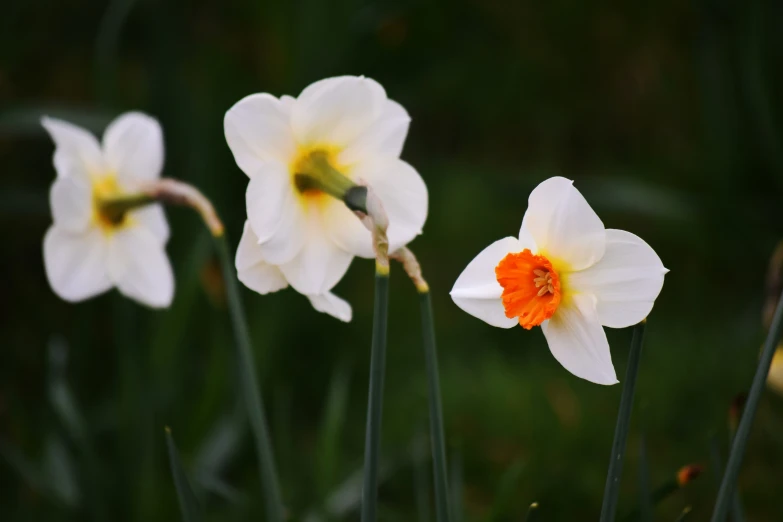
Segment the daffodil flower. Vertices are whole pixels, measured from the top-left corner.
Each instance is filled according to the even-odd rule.
[[[615,384],[617,380],[603,326],[618,328],[630,326],[646,319],[662,287],[666,270],[655,251],[640,238],[626,231],[607,229],[582,195],[567,178],[555,177],[542,182],[531,194],[518,238],[508,237],[496,241],[481,252],[460,275],[451,292],[454,302],[466,312],[494,326],[510,328],[518,324],[527,329],[540,325],[553,355],[566,369],[577,376],[599,384]]]
[[[407,112],[398,104],[388,99],[383,88],[370,78],[344,76],[323,80],[310,85],[295,99],[289,96],[278,98],[266,93],[251,95],[239,101],[225,114],[224,127],[227,142],[238,165],[250,179],[246,194],[246,202],[249,226],[257,239],[258,248],[252,254],[277,270],[267,270],[268,280],[255,288],[274,288],[286,281],[297,291],[308,296],[326,296],[346,272],[354,256],[369,258],[374,256],[371,234],[344,203],[333,196],[361,183],[371,186],[388,214],[390,224],[387,232],[391,251],[405,245],[421,232],[427,213],[427,187],[414,168],[399,158],[410,122]]]
[[[115,287],[126,296],[151,307],[168,307],[172,301],[174,285],[172,270],[164,248],[169,236],[169,228],[160,204],[150,204],[124,212],[114,211],[107,203],[138,193],[135,189],[158,178],[162,169],[164,150],[161,128],[155,119],[140,113],[126,113],[114,120],[105,131],[102,144],[88,131],[64,121],[45,117],[41,121],[55,143],[54,164],[57,175],[49,193],[54,222],[45,235],[43,249],[46,273],[51,286],[58,296],[70,302],[82,301]]]
[[[247,221],[246,221],[235,259],[235,263],[239,280],[247,287],[262,295],[285,289],[289,284],[280,268],[264,261],[258,243],[258,239]],[[328,314],[344,322],[350,322],[352,317],[352,310],[350,304],[328,291],[319,295],[307,295],[312,305],[317,311]]]

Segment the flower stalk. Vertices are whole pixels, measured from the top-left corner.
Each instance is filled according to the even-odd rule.
[[[614,522],[619,494],[619,487],[629,428],[636,382],[641,355],[646,320],[634,326],[631,350],[623,388],[617,422],[611,454],[600,520],[602,522]]]
[[[385,373],[388,307],[388,295],[389,271],[380,271],[376,263],[374,309],[369,388],[364,460],[361,522],[374,522],[377,518],[377,497],[380,451],[381,426],[383,402],[383,392]]]
[[[423,277],[420,265],[416,257],[410,249],[404,247],[392,253],[391,258],[400,262],[419,293],[424,351],[425,355],[428,389],[428,397],[430,424],[430,435],[432,447],[433,463],[433,473],[435,486],[436,521],[441,522],[448,522],[452,521],[447,475],[446,448],[443,424],[442,402],[440,392],[439,373],[434,323],[429,285]]]
[[[733,439],[727,465],[723,476],[712,518],[712,522],[721,522],[725,520],[732,503],[733,495],[753,422],[770,368],[776,347],[783,331],[783,293],[779,299],[757,368],[737,430]]]

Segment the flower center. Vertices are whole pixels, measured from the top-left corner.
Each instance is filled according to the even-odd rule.
[[[321,200],[325,193],[338,199],[343,199],[347,191],[356,185],[346,176],[347,168],[337,165],[336,158],[338,151],[331,147],[320,147],[318,148],[310,148],[301,150],[290,166],[290,170],[293,182],[300,195],[307,200]]]
[[[122,195],[122,191],[114,175],[106,175],[93,182],[93,205],[94,219],[98,225],[104,232],[109,233],[120,228],[127,223],[127,212],[113,212],[106,204],[107,201]]]
[[[510,318],[518,317],[520,325],[526,329],[539,325],[544,321],[552,317],[561,300],[561,288],[559,276],[548,259],[542,255],[534,255],[528,248],[521,252],[508,254],[495,268],[496,277],[503,290],[501,298],[505,309],[506,316]]]

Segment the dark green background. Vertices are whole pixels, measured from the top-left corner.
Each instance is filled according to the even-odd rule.
[[[707,441],[714,432],[725,455],[728,404],[750,384],[764,331],[761,319],[767,261],[783,232],[783,107],[783,5],[779,2],[439,1],[163,1],[9,0],[0,9],[0,451],[0,521],[171,521],[180,518],[165,453],[163,426],[170,425],[189,470],[197,472],[211,520],[260,520],[263,512],[251,439],[237,408],[231,332],[213,250],[203,226],[190,210],[169,208],[171,256],[178,284],[172,309],[153,313],[112,293],[75,306],[62,301],[47,287],[40,245],[51,220],[47,201],[53,146],[37,122],[42,113],[75,121],[99,133],[122,110],[143,110],[161,119],[166,139],[165,175],[193,183],[213,200],[235,245],[244,219],[245,176],[236,166],[223,137],[222,116],[241,97],[257,91],[295,95],[314,80],[344,73],[374,77],[413,117],[403,157],[417,168],[430,188],[430,211],[423,235],[412,243],[434,293],[451,470],[463,471],[464,520],[520,520],[531,501],[540,502],[540,520],[596,520],[600,505],[621,388],[594,385],[570,375],[549,354],[540,330],[497,330],[458,310],[447,294],[464,266],[491,241],[517,232],[531,188],[553,174],[570,177],[609,227],[630,230],[651,243],[671,271],[648,325],[620,504],[623,513],[637,504],[639,438],[645,432],[652,485],[665,481],[684,463],[707,465],[706,475],[660,506],[659,520],[673,520],[685,505],[693,505],[692,520],[707,520],[716,494]],[[346,325],[315,311],[291,289],[268,297],[244,293],[286,500],[298,518],[321,509],[324,499],[361,468],[372,311],[372,262],[357,260],[335,291],[353,304],[354,321]],[[392,272],[390,332],[382,445],[389,471],[380,491],[382,521],[424,520],[426,504],[416,500],[416,472],[429,473],[426,393],[415,290],[398,268]],[[761,404],[740,482],[749,521],[783,521],[783,400],[768,392]],[[608,332],[618,376],[623,379],[631,331]]]

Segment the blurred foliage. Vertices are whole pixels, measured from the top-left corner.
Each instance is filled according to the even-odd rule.
[[[173,232],[169,247],[179,287],[171,310],[156,314],[111,294],[75,306],[61,301],[47,288],[40,247],[49,220],[47,189],[54,177],[51,142],[37,123],[41,114],[63,117],[99,132],[121,110],[141,109],[161,119],[167,144],[166,175],[195,184],[212,198],[236,244],[244,218],[245,175],[237,168],[223,139],[222,116],[235,101],[254,91],[295,94],[311,82],[333,74],[362,74],[375,78],[414,118],[403,156],[421,172],[430,189],[430,213],[424,235],[412,244],[431,284],[438,329],[447,438],[458,463],[460,520],[520,520],[536,500],[538,520],[584,520],[598,516],[621,387],[595,386],[568,374],[549,354],[540,331],[494,329],[456,309],[447,292],[466,263],[489,242],[517,232],[531,188],[551,174],[572,177],[607,225],[638,233],[656,249],[671,272],[649,322],[620,500],[620,513],[638,506],[638,441],[643,429],[651,485],[659,484],[687,462],[709,463],[709,433],[718,433],[725,462],[727,405],[750,383],[763,333],[761,318],[767,261],[783,232],[783,114],[779,95],[783,86],[783,6],[767,1],[574,2],[291,0],[287,1],[9,0],[0,15],[0,274],[0,521],[167,521],[180,519],[162,428],[169,425],[209,520],[258,520],[262,512],[252,442],[237,402],[231,332],[213,251],[198,218],[182,208],[167,211]],[[355,519],[362,458],[372,304],[372,264],[358,259],[336,292],[353,303],[355,320],[347,326],[317,312],[291,290],[264,297],[244,292],[285,495],[297,520]],[[428,413],[415,291],[398,269],[392,274],[380,520],[408,521],[423,513],[431,493],[417,491],[428,452],[415,449]],[[763,399],[740,481],[747,518],[758,522],[783,520],[783,399],[768,393]],[[715,493],[713,481],[701,479],[657,506],[660,520],[675,520],[686,505],[693,506],[689,521],[708,520]],[[618,376],[624,374],[630,331],[609,331]]]

